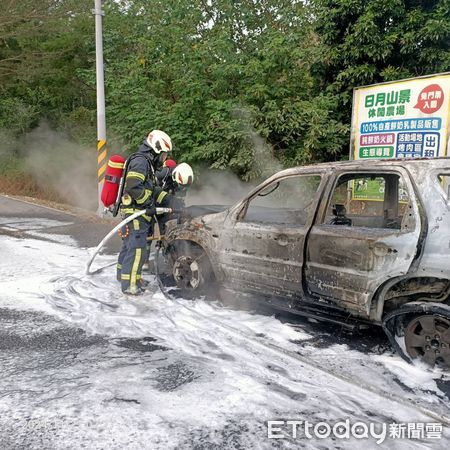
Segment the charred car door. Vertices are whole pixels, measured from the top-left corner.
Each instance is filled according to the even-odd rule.
[[[408,171],[399,167],[393,170],[386,165],[371,171],[340,171],[336,173],[324,196],[314,225],[308,237],[305,270],[305,277],[307,289],[310,294],[334,301],[340,306],[362,316],[369,315],[371,299],[377,288],[388,279],[407,273],[418,252],[418,245],[421,234],[421,219],[418,201]]]
[[[222,248],[220,252],[220,264],[225,277],[225,283],[234,289],[273,295],[302,294],[302,269],[305,238],[313,220],[322,184],[322,172],[317,171],[310,173],[288,175],[273,177],[263,184],[233,210],[224,224],[221,236]]]

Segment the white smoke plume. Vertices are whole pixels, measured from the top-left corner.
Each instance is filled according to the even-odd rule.
[[[244,197],[251,189],[256,184],[243,182],[234,174],[228,171],[213,170],[196,166],[194,168],[195,180],[193,184],[188,190],[186,198],[186,205],[232,205]]]
[[[96,210],[98,204],[97,165],[97,154],[95,142],[92,146],[83,146],[72,141],[64,134],[51,130],[49,126],[44,123],[24,137],[20,152],[25,162],[25,168],[39,184],[45,187],[50,187],[64,200],[71,205],[90,210]]]
[[[214,170],[199,166],[194,167],[194,172],[196,180],[187,195],[186,202],[187,205],[231,205],[240,200],[261,182],[277,172],[283,169],[281,163],[274,157],[272,146],[262,137],[257,132],[251,124],[251,114],[246,108],[238,108],[233,114],[234,117],[239,117],[245,125],[247,134],[251,138],[253,155],[252,174],[258,177],[251,182],[244,182],[235,175],[229,171],[219,170]]]
[[[98,204],[97,164],[96,144],[88,145],[81,145],[71,140],[66,134],[52,130],[47,123],[42,123],[39,127],[32,131],[19,141],[13,143],[24,163],[25,169],[40,186],[45,189],[51,188],[61,199],[70,204],[85,209],[96,211]],[[249,132],[253,143],[255,173],[260,174],[260,178],[250,183],[241,181],[238,177],[229,171],[213,170],[201,165],[194,167],[195,181],[187,193],[186,205],[231,205],[242,199],[247,193],[261,181],[281,169],[281,165],[274,157],[270,145],[251,128]],[[1,137],[0,154],[7,153],[12,148],[11,137],[4,133]],[[120,152],[112,150],[109,155]]]
[[[12,133],[7,130],[4,129],[0,129],[0,157],[10,156],[9,155],[15,150],[16,146],[16,140],[12,134]]]
[[[251,140],[253,144],[253,151],[255,172],[259,174],[259,181],[262,181],[270,176],[283,169],[282,165],[279,160],[276,159],[273,154],[273,150],[272,146],[253,129],[250,132]]]

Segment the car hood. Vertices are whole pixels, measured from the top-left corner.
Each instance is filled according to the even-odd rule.
[[[186,208],[183,212],[183,216],[185,220],[188,220],[197,217],[205,215],[213,214],[222,212],[229,208],[229,205],[193,205]]]
[[[200,230],[215,233],[220,229],[228,213],[228,206],[224,205],[195,205],[185,209],[179,219],[169,220],[166,224],[165,236],[167,242],[177,239],[194,239],[198,234]]]

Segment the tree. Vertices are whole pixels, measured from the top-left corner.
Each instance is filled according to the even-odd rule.
[[[115,2],[108,3],[105,18],[105,55],[108,129],[125,138],[128,149],[134,149],[149,128],[163,128],[174,138],[181,159],[193,163],[206,161],[213,168],[230,168],[246,180],[260,176],[264,159],[277,158],[287,165],[331,158],[347,139],[348,128],[334,120],[330,114],[336,101],[330,96],[324,96],[311,70],[321,57],[318,38],[311,29],[308,12],[302,1],[268,0],[261,2],[246,0],[231,2],[224,0],[135,1],[122,4]],[[85,70],[86,80],[94,80],[93,70]]]
[[[20,2],[9,0],[0,14],[0,128],[5,128],[18,135],[22,134],[37,125],[40,119],[46,118],[58,126],[65,114],[72,113],[78,106],[91,105],[95,96],[90,87],[86,87],[76,75],[78,68],[93,62],[89,60],[89,42],[85,39],[89,30],[88,21],[90,17],[91,2],[87,0],[25,0]]]
[[[232,170],[245,180],[265,175],[266,162],[273,159],[285,166],[346,157],[349,138],[352,91],[355,86],[449,70],[449,0],[441,0],[233,0],[104,0],[104,48],[108,142],[129,152],[135,149],[149,129],[162,128],[170,134],[176,146],[176,159],[193,163],[206,163],[209,167]],[[91,14],[92,0],[8,0],[0,15],[0,129],[7,129],[9,134],[22,135],[34,127],[44,118],[55,128],[64,129],[77,141],[95,142],[95,56],[94,21]]]
[[[348,124],[352,97],[352,89],[357,86],[441,72],[450,71],[450,2],[445,0],[313,0],[316,16],[315,29],[325,47],[324,58],[318,69],[322,74],[322,87],[338,97],[340,118]]]

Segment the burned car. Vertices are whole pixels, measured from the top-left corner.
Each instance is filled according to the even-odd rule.
[[[163,250],[168,268],[169,279],[186,294],[204,294],[212,287],[216,293],[218,287],[254,294],[275,307],[299,313],[308,317],[340,323],[370,323],[382,326],[396,349],[408,361],[417,358],[429,364],[450,365],[450,158],[430,159],[373,160],[327,163],[283,170],[263,182],[239,203],[220,212],[200,215],[180,223],[168,222]]]

